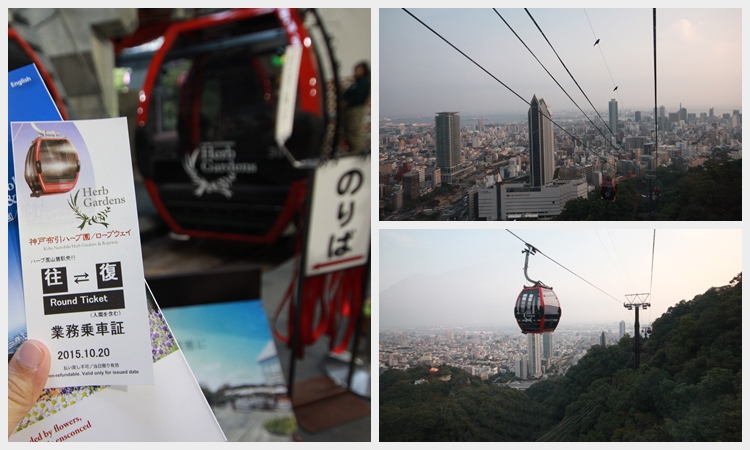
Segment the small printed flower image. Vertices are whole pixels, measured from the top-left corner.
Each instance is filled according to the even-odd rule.
[[[149,312],[149,324],[152,347],[152,358],[154,363],[179,349],[176,341],[168,326],[162,313],[155,304],[150,292],[147,289],[147,293]]]
[[[56,414],[62,410],[79,402],[95,393],[107,387],[105,386],[83,386],[81,387],[75,387],[53,388],[45,389],[35,405],[18,425],[15,431],[18,432],[52,415]]]

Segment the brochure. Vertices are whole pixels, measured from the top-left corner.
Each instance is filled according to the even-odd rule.
[[[273,340],[272,334],[261,299],[164,308],[164,312],[193,371],[227,438],[231,441],[291,441],[293,437],[269,431],[279,427],[272,426],[283,421],[294,423],[294,417],[284,378]]]
[[[143,268],[126,118],[96,120],[45,122],[12,122],[10,128],[12,135],[15,173],[25,176],[15,184],[17,201],[20,250],[28,337],[45,342],[52,356],[52,366],[47,388],[97,384],[125,385],[153,384],[153,371],[150,359],[146,299],[143,287]]]
[[[9,358],[27,338],[20,256],[16,201],[16,179],[13,166],[12,140],[9,127],[8,152],[8,311],[9,315],[8,332],[8,350]],[[43,81],[35,65],[31,64],[8,73],[8,85],[9,121],[26,121],[31,120],[60,121],[62,118]]]
[[[106,441],[110,442],[143,441],[226,441],[224,435],[190,369],[163,315],[146,285],[151,355],[155,384],[150,386],[84,386],[46,389],[34,407],[21,422],[8,440],[19,442],[57,441]]]

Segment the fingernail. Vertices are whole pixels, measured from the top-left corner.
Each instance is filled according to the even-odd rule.
[[[43,359],[43,351],[33,342],[26,340],[18,350],[17,361],[25,367],[33,369],[37,368]]]

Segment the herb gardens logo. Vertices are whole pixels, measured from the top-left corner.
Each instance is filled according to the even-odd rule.
[[[238,174],[253,174],[257,172],[257,163],[235,162],[236,152],[232,147],[236,144],[232,141],[221,141],[217,142],[204,142],[191,153],[185,155],[183,162],[183,168],[196,187],[194,194],[199,198],[205,193],[220,193],[228,199],[233,195],[231,188]],[[225,174],[210,181],[204,178],[201,174]],[[199,154],[202,159],[199,166],[200,172],[196,166]]]
[[[75,195],[71,195],[68,204],[75,215],[81,222],[78,228],[82,230],[88,225],[98,224],[108,228],[109,224],[107,221],[108,214],[112,211],[110,206],[112,205],[125,203],[125,197],[115,198],[111,198],[107,196],[109,190],[104,187],[100,189],[86,188],[77,190]],[[83,191],[83,207],[89,208],[94,207],[105,207],[90,215],[84,213],[80,208],[78,204],[78,200],[80,192]],[[96,198],[103,196],[105,198]]]

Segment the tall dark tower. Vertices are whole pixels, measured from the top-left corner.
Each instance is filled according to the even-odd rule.
[[[609,103],[609,127],[616,139],[618,132],[618,105],[616,99],[612,99]]]
[[[448,182],[452,182],[452,175],[454,171],[460,164],[461,160],[460,143],[460,115],[456,112],[439,112],[435,117],[436,139],[436,164],[441,170],[442,179]]]
[[[531,106],[528,113],[529,118],[530,170],[530,185],[536,187],[540,187],[553,181],[554,171],[554,136],[551,119],[552,115],[548,108],[544,99],[539,99],[534,95],[531,102]]]

